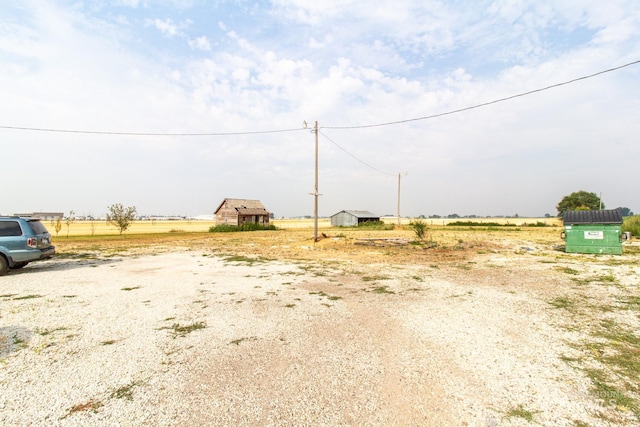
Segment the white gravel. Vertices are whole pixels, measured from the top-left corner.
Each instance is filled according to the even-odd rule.
[[[608,425],[597,414],[602,405],[589,394],[589,379],[560,359],[573,353],[556,311],[552,311],[534,283],[539,276],[532,270],[500,281],[426,266],[311,264],[273,262],[235,263],[197,252],[97,259],[55,260],[29,265],[0,279],[0,426],[81,426],[320,425],[511,426],[532,425],[522,417],[507,415],[517,408],[531,412],[536,423],[547,426],[573,426],[579,421],[592,426]]]

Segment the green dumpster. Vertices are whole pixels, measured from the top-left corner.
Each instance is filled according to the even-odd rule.
[[[571,253],[598,254],[622,254],[622,241],[624,236],[621,232],[622,220],[622,216],[619,210],[604,210],[568,211],[563,214],[563,219],[564,229],[562,237],[566,242],[566,252]]]

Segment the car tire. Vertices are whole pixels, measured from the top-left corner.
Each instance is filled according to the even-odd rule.
[[[19,269],[25,267],[30,262],[18,262],[14,264],[13,269]]]
[[[8,272],[9,268],[8,262],[6,258],[2,255],[0,255],[0,276],[4,275]]]

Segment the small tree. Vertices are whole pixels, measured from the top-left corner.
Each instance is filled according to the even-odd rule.
[[[136,207],[132,206],[125,208],[119,202],[108,207],[109,212],[107,215],[107,224],[111,224],[115,226],[119,229],[120,235],[130,227],[131,223],[135,220],[136,214]]]
[[[60,218],[57,218],[55,224],[54,228],[57,236],[62,227],[62,223]]]
[[[604,209],[605,207],[604,203],[601,203],[601,199],[596,193],[592,193],[581,190],[564,197],[557,205],[558,217],[562,216],[566,211],[575,210],[597,210],[601,208]]]
[[[75,212],[72,210],[71,210],[68,217],[66,217],[65,221],[67,229],[66,236],[68,239],[69,235],[69,230],[70,226],[75,220]]]

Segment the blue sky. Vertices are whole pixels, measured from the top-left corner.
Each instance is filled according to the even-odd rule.
[[[401,177],[401,215],[556,215],[555,205],[567,194],[580,190],[601,193],[607,208],[622,206],[640,212],[637,165],[640,154],[640,63],[548,90],[475,109],[429,119],[405,121],[473,106],[575,79],[640,60],[640,4],[635,0],[590,1],[586,0],[411,1],[277,0],[270,1],[122,0],[85,1],[7,0],[0,3],[0,158],[3,181],[0,214],[40,210],[102,215],[113,202],[136,206],[141,214],[192,215],[211,214],[224,197],[261,199],[276,216],[313,215],[314,134],[302,124],[319,122],[319,214],[326,217],[344,209],[369,210],[380,215],[397,213],[398,173]],[[14,128],[65,130],[81,132],[34,131]],[[396,125],[360,127],[399,121]]]

